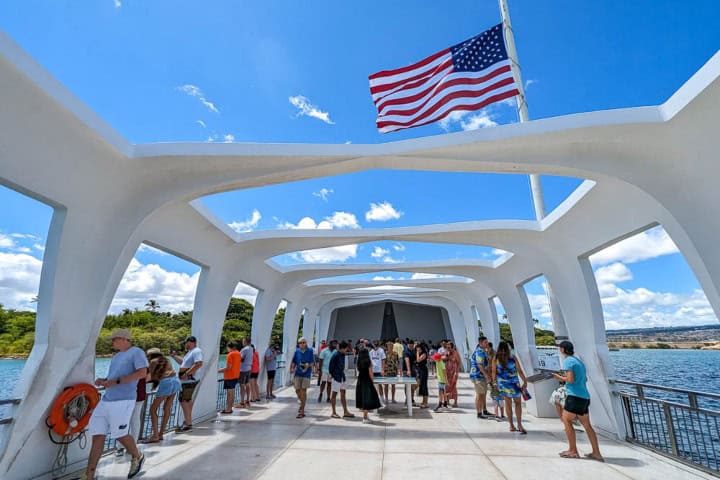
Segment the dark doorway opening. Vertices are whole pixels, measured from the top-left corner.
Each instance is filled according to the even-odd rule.
[[[392,302],[386,302],[385,304],[383,320],[381,332],[381,339],[393,339],[398,338],[398,331],[395,317]]]

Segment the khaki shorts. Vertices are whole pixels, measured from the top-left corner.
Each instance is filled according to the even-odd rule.
[[[298,376],[295,376],[293,380],[293,385],[295,390],[307,389],[310,385],[310,378]]]
[[[482,380],[478,379],[477,380],[473,380],[473,382],[476,394],[481,395],[485,395],[487,392],[488,388],[486,380],[482,379]]]
[[[193,382],[188,382],[182,383],[182,387],[179,398],[179,402],[189,402],[193,401],[193,395],[198,383],[197,381]]]

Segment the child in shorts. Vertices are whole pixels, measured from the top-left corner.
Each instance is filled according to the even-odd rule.
[[[438,404],[434,411],[439,412],[443,405],[447,403],[447,397],[445,388],[446,380],[446,367],[444,359],[441,354],[436,353],[432,356],[436,366],[438,385]]]

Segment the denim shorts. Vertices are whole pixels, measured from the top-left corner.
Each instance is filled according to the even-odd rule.
[[[441,382],[438,382],[438,390],[443,391],[445,391],[446,387],[446,384]]]
[[[173,376],[174,377],[168,377],[161,379],[158,385],[156,393],[156,397],[167,396],[178,393],[181,389],[181,385],[177,377]]]

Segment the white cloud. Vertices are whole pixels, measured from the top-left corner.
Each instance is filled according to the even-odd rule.
[[[194,123],[196,123],[202,127],[202,128],[206,128],[206,125],[204,121],[200,120],[196,120],[196,122]]]
[[[404,260],[401,260],[395,259],[388,255],[388,256],[383,257],[382,260],[385,263],[391,263],[389,264],[395,263],[399,263],[403,261]]]
[[[320,198],[324,201],[327,202],[328,198],[330,194],[334,193],[334,190],[323,187],[319,191],[315,192],[312,193],[312,195]]]
[[[417,273],[413,273],[411,277],[412,280],[431,279],[444,278],[448,278],[452,277],[451,275],[443,274],[425,273],[419,272]]]
[[[323,112],[316,106],[312,104],[308,98],[301,95],[291,96],[288,99],[291,104],[298,109],[297,116],[307,116],[318,119],[328,124],[335,124],[330,118],[329,112]]]
[[[234,142],[235,138],[234,135],[230,134],[225,134],[223,138],[224,139],[224,143],[230,143]]]
[[[679,252],[677,246],[675,245],[662,227],[656,227],[619,242],[595,254],[590,257],[591,262],[595,265],[603,265],[618,261],[626,263],[632,263],[665,255],[674,254]]]
[[[642,328],[685,325],[703,325],[717,322],[715,315],[702,290],[696,290],[689,294],[666,292],[656,292],[644,287],[625,289],[617,284],[634,279],[631,270],[620,261],[597,268],[595,274],[600,295],[607,329],[630,328]]]
[[[525,82],[524,89],[527,91],[530,86],[539,82],[538,80],[531,79],[527,79]]]
[[[138,249],[138,252],[146,253],[150,253],[162,256],[166,256],[170,254],[164,251],[143,243],[141,243]]]
[[[37,243],[35,243],[32,247],[41,252],[44,252],[45,250],[45,246]]]
[[[371,253],[371,257],[374,258],[381,258],[389,254],[390,252],[389,250],[381,248],[382,247],[376,246],[375,246],[373,251]]]
[[[395,280],[395,278],[391,276],[375,276],[371,279],[374,281],[391,281]]]
[[[228,224],[230,228],[239,233],[252,231],[257,227],[262,217],[261,213],[255,208],[252,213],[250,218],[244,221],[234,221]]]
[[[175,88],[178,89],[177,90],[189,96],[197,98],[207,109],[215,113],[220,113],[218,108],[216,107],[214,103],[208,100],[200,88],[194,85],[187,84]]]
[[[142,308],[149,299],[156,299],[162,311],[179,312],[193,309],[195,293],[199,276],[199,271],[191,275],[185,273],[168,271],[156,264],[143,264],[133,257],[121,281],[110,308],[110,312],[118,312],[125,308]]]
[[[476,113],[461,111],[456,111],[452,112],[446,117],[439,122],[440,127],[446,131],[450,131],[453,127],[457,125],[464,131],[476,130],[482,128],[492,127],[498,125],[494,119],[497,116],[489,110],[491,109],[484,109]]]
[[[42,261],[30,255],[23,253],[8,253],[0,252],[0,303],[3,303],[5,308],[13,308],[21,310],[35,309],[35,304],[31,302],[32,298],[38,294]]]
[[[122,5],[122,4],[121,0],[113,0],[114,5],[116,8],[120,8]]]
[[[244,283],[240,282],[236,287],[233,294],[233,297],[242,298],[254,305],[257,296],[258,290]]]
[[[9,236],[2,234],[0,234],[0,248],[14,248],[16,245],[15,241]]]
[[[343,262],[349,259],[357,256],[358,244],[351,244],[332,247],[296,252],[290,255],[294,260],[308,263],[322,263]],[[327,217],[318,223],[312,217],[304,217],[296,224],[285,222],[279,225],[279,228],[286,229],[340,229],[347,228],[356,229],[360,227],[354,214],[346,212],[334,212],[332,215]]]
[[[398,252],[405,251],[406,249],[405,245],[398,243],[393,245],[393,249]]]
[[[386,221],[394,219],[399,219],[404,213],[395,209],[391,203],[386,201],[381,203],[370,203],[370,210],[365,213],[365,217],[366,221]]]

